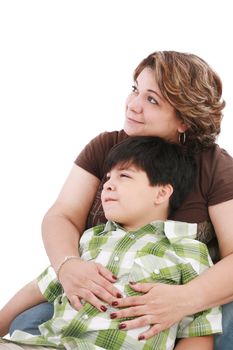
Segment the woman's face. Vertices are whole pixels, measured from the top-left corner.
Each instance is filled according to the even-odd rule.
[[[156,136],[164,138],[171,141],[178,142],[178,134],[183,132],[187,129],[184,123],[177,117],[175,109],[165,100],[161,93],[155,80],[153,71],[148,67],[143,70],[139,75],[133,87],[133,89],[126,101],[126,115],[124,125],[125,132],[130,136]]]

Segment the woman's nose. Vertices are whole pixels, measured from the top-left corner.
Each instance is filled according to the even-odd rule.
[[[142,105],[140,96],[138,95],[136,96],[132,96],[128,99],[127,104],[128,109],[129,109],[134,112],[137,113],[141,113],[142,109]]]

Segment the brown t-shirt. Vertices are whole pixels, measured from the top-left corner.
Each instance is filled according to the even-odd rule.
[[[208,244],[212,257],[215,262],[218,258],[218,253],[216,247],[216,238],[208,213],[208,206],[214,205],[228,200],[233,199],[233,159],[225,150],[221,149],[217,144],[207,150],[201,152],[196,155],[197,169],[197,177],[193,188],[188,195],[181,206],[173,213],[169,219],[194,223],[198,223],[198,239]],[[97,136],[89,143],[86,146],[76,159],[75,163],[101,180],[101,182],[87,220],[87,228],[97,225],[106,221],[101,204],[100,194],[102,189],[103,182],[105,181],[104,176],[103,166],[106,156],[111,148],[116,144],[128,137],[122,129],[121,131],[105,132]]]

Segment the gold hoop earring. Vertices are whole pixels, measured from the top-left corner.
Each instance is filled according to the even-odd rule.
[[[183,133],[179,133],[179,143],[183,145],[184,145],[186,140],[186,136],[185,132]]]

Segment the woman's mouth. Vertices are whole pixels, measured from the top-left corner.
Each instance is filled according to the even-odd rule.
[[[129,117],[127,117],[127,121],[131,123],[142,124],[144,123],[141,121],[139,121]]]

